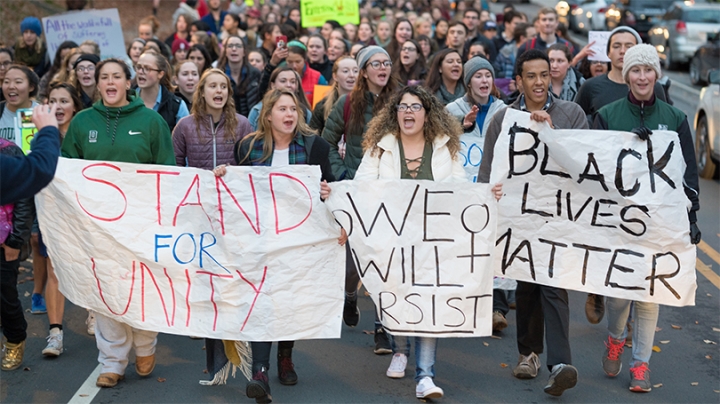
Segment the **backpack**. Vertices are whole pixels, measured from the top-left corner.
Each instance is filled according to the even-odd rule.
[[[13,231],[13,225],[12,221],[14,208],[14,203],[4,205],[0,206],[0,244],[5,242],[8,237]],[[16,146],[15,143],[9,141],[5,139],[0,138],[0,151],[4,149],[9,146]],[[0,115],[2,114],[2,110],[4,110],[4,102],[0,104]]]
[[[343,109],[344,131],[340,141],[338,143],[338,152],[343,160],[346,152],[346,134],[348,131],[348,127],[350,115],[350,106],[351,108],[350,99],[350,94],[348,94],[344,102]]]

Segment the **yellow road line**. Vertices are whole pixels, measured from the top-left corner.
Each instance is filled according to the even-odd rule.
[[[713,284],[720,290],[720,276],[713,271],[705,264],[698,258],[696,258],[696,267],[697,271],[701,273],[704,276]]]
[[[720,264],[720,252],[717,251],[710,246],[704,241],[701,240],[697,247],[717,263]]]

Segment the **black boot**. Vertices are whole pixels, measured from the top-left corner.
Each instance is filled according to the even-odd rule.
[[[246,395],[250,398],[255,398],[256,403],[271,403],[272,401],[267,373],[267,369],[263,368],[254,373],[252,380],[250,380],[246,386]]]
[[[295,371],[294,370],[294,365],[292,361],[292,349],[286,349],[279,349],[278,354],[278,376],[281,384],[286,385],[295,385],[298,379]]]

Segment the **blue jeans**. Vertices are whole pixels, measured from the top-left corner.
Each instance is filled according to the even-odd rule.
[[[418,382],[425,377],[429,377],[434,378],[435,374],[434,369],[434,365],[436,358],[437,343],[438,339],[429,337],[414,337],[415,343],[415,349],[416,371],[415,381]],[[403,336],[397,336],[391,335],[391,339],[393,354],[400,353],[409,356],[410,348],[410,342],[409,337]]]
[[[633,335],[632,358],[631,365],[636,362],[649,362],[652,352],[655,331],[659,315],[659,305],[654,303],[627,300],[623,299],[608,297],[606,303],[608,319],[608,330],[611,337],[615,339],[624,340],[627,335],[627,328],[626,326],[630,312],[631,302],[634,309],[632,317],[634,320]]]

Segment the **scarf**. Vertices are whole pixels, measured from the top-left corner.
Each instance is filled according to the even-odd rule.
[[[36,52],[34,47],[16,47],[15,51],[15,55],[16,61],[21,62],[29,67],[34,68],[42,63],[44,60],[45,55],[47,51],[45,45],[43,44],[40,52]]]

